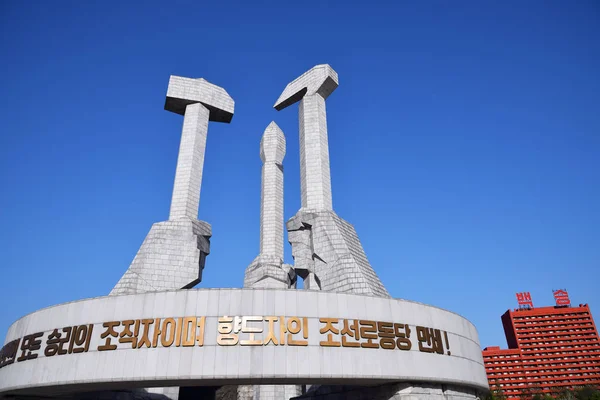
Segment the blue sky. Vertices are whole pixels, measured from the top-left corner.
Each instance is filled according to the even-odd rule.
[[[259,142],[264,129],[274,119],[285,132],[288,144],[285,165],[285,217],[292,217],[300,206],[297,107],[277,112],[271,107],[287,83],[316,64],[329,63],[340,75],[340,85],[327,102],[334,210],[354,225],[373,266],[392,295],[450,309],[469,318],[479,329],[482,346],[506,345],[499,315],[516,305],[515,292],[530,291],[535,305],[552,305],[552,289],[568,288],[573,304],[589,303],[600,323],[600,6],[596,1],[530,1],[303,2],[301,7],[282,6],[282,2],[144,2],[25,2],[0,2],[0,222],[1,278],[0,337],[19,316],[56,303],[107,294],[127,268],[153,222],[167,220],[182,122],[182,117],[162,110],[169,74],[203,78],[225,88],[237,103],[232,123],[210,125],[199,216],[213,225],[213,239],[201,287],[241,287],[245,268],[258,253],[260,184]],[[290,248],[286,243],[286,261],[292,262]]]

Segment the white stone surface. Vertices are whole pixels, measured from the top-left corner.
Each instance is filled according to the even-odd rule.
[[[187,105],[195,103],[201,103],[210,110],[210,120],[217,122],[230,122],[234,113],[235,102],[224,89],[209,82],[202,78],[189,78],[177,76],[171,76],[170,79],[164,109],[170,111],[183,115]]]
[[[175,76],[171,76],[169,83],[165,105],[166,110],[184,115],[184,119],[171,206],[170,220],[184,217],[197,220],[207,134],[209,121],[230,122],[234,111],[234,102],[224,89],[212,84],[201,78],[197,79]]]
[[[287,222],[288,239],[292,245],[292,255],[294,259],[294,270],[304,281],[304,287],[309,289],[366,294],[385,297],[390,296],[368,261],[357,234],[351,224],[337,216],[332,207],[332,200],[329,155],[327,121],[325,100],[338,86],[338,75],[328,64],[322,64],[314,67],[287,85],[274,106],[278,111],[299,101],[299,127],[301,178],[301,208],[295,216]]]
[[[130,387],[151,387],[232,384],[347,384],[360,385],[402,381],[452,384],[486,390],[488,386],[478,336],[474,326],[461,316],[438,308],[404,300],[318,291],[259,289],[204,289],[103,297],[68,303],[43,309],[23,317],[10,327],[5,342],[36,332],[44,332],[42,344],[53,329],[82,324],[94,324],[94,333],[89,351],[85,353],[46,357],[40,349],[38,358],[8,365],[0,369],[0,394],[12,393],[31,394],[91,390],[94,384],[102,384],[105,389],[126,385]],[[133,349],[121,343],[115,351],[97,351],[103,322],[132,319],[180,317],[187,316],[187,304],[197,304],[197,316],[206,316],[204,345],[200,347],[164,347]],[[295,316],[308,318],[308,347],[266,345],[253,347],[237,346],[225,347],[217,345],[217,318],[226,315],[247,315],[268,316],[287,309],[295,310]],[[341,319],[368,319],[410,324],[412,331],[411,338],[412,346],[410,351],[339,347],[320,347],[319,342],[325,338],[318,332],[322,325],[318,320],[325,315],[331,315]],[[415,324],[448,331],[451,355],[423,353],[418,350]]]
[[[271,122],[265,130],[260,143],[260,156],[263,163],[261,185],[260,236],[260,253],[247,268],[245,272],[244,287],[263,288],[290,288],[295,282],[295,274],[292,268],[283,264],[284,251],[283,247],[284,243],[284,199],[283,161],[286,149],[286,143],[284,134],[275,122]]]
[[[260,143],[260,155],[263,162],[261,183],[260,244],[260,254],[278,257],[283,260],[284,254],[284,239],[283,230],[284,226],[283,203],[284,184],[283,167],[283,161],[286,149],[286,142],[284,134],[275,122],[271,122],[265,131]]]
[[[339,292],[346,292],[385,297],[390,296],[369,262],[355,230],[351,224],[341,218],[333,211],[307,212],[302,209],[287,222],[288,238],[292,246],[292,254],[294,258],[296,271],[299,276],[308,276],[317,281],[321,290]]]
[[[209,110],[200,103],[187,105],[185,113],[175,177],[169,219],[171,220],[182,218],[197,219],[200,199],[200,194],[208,128]]]
[[[301,204],[303,209],[316,210],[332,210],[332,200],[329,155],[327,123],[325,99],[318,93],[310,96],[306,96],[301,100],[299,108],[299,128],[301,172]]]
[[[260,157],[263,162],[261,184],[260,239],[260,254],[248,267],[245,272],[244,288],[281,288],[288,289],[295,286],[295,274],[291,266],[283,264],[284,250],[284,236],[283,232],[284,224],[283,160],[286,152],[286,143],[284,134],[273,120],[264,131],[260,144]],[[301,386],[295,385],[239,385],[237,391],[239,400],[286,400],[301,394]]]
[[[192,287],[201,281],[206,257],[209,253],[211,232],[210,224],[198,220],[198,214],[209,121],[230,122],[234,112],[234,101],[224,89],[208,82],[201,78],[197,79],[175,76],[170,76],[164,109],[184,116],[182,131],[169,217],[169,221],[154,224],[128,269],[110,293],[112,295],[138,293],[161,290],[180,289]],[[178,399],[174,389],[155,388],[154,392],[167,394],[173,400]]]
[[[208,126],[209,121],[230,122],[234,111],[234,102],[224,89],[212,84],[201,78],[197,79],[170,76],[165,109],[180,114],[184,115],[183,125],[170,210],[169,220],[154,224],[128,269],[110,293],[114,295],[187,288],[194,286],[201,281],[206,257],[209,253],[211,232],[210,224],[198,220],[198,213]]]
[[[210,248],[211,227],[208,223],[201,221],[185,218],[154,224],[128,269],[110,293],[112,295],[126,294],[187,288],[191,287],[201,281],[206,256],[209,254]]]
[[[299,111],[299,127],[301,174],[301,196],[303,209],[320,211],[325,210],[332,210],[332,200],[326,111],[325,100],[338,86],[338,75],[328,64],[322,64],[314,67],[287,85],[274,106],[278,111],[300,100]]]
[[[291,105],[298,101],[305,95],[310,96],[317,94],[321,95],[325,99],[336,89],[339,84],[338,75],[328,64],[321,64],[312,68],[288,84],[276,102],[274,108],[278,111]]]

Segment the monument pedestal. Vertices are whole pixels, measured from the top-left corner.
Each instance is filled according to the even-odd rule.
[[[207,222],[185,218],[154,223],[129,268],[110,293],[110,295],[117,295],[189,288],[201,281],[206,256],[209,254],[210,248],[211,226]]]
[[[389,297],[388,293],[373,269],[368,260],[353,225],[341,218],[333,211],[316,211],[301,209],[296,215],[287,222],[287,227],[293,254],[297,253],[295,246],[304,249],[310,249],[308,254],[309,260],[299,260],[295,256],[295,264],[310,263],[313,265],[303,268],[312,269],[320,286],[320,290],[329,291],[371,295],[381,297]],[[304,235],[296,235],[291,233],[303,230]],[[301,251],[303,258],[306,251]]]
[[[327,385],[316,387],[312,387],[316,390],[310,390],[305,394],[292,400],[406,400],[480,400],[477,392],[473,389],[452,385],[429,384],[417,383],[395,383],[383,385],[367,387],[347,386],[337,386]]]

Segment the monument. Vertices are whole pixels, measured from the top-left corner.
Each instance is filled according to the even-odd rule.
[[[332,201],[327,124],[325,100],[338,87],[338,74],[328,65],[318,65],[288,84],[273,107],[277,110],[281,110],[299,101],[299,126],[301,173],[301,209],[287,224],[296,273],[304,278],[308,289],[320,289],[329,291],[359,293],[385,297],[390,296],[370,265],[353,226],[336,215],[332,207]]]
[[[210,224],[197,219],[209,121],[230,123],[234,112],[234,101],[225,90],[202,79],[194,79],[171,76],[169,83],[165,105],[165,110],[184,115],[184,119],[171,205],[168,221],[154,224],[129,268],[110,294],[115,295],[138,293],[149,291],[181,289],[191,288],[201,281],[206,257],[209,253],[211,230]]]
[[[154,224],[126,272],[108,296],[76,301],[39,310],[20,318],[10,327],[0,354],[0,398],[25,399],[237,399],[244,400],[317,399],[388,399],[474,400],[489,390],[476,328],[462,316],[439,308],[391,297],[371,266],[353,226],[335,213],[332,203],[326,101],[339,85],[338,74],[328,65],[317,65],[288,84],[273,107],[279,111],[299,102],[299,120],[301,208],[286,224],[284,213],[284,179],[285,135],[274,121],[267,126],[259,143],[262,164],[259,255],[246,267],[243,289],[193,289],[201,280],[210,246],[211,226],[197,218],[209,121],[231,123],[235,103],[225,90],[204,80],[171,76],[164,109],[184,116],[169,219]],[[293,266],[284,262],[284,225],[292,248]]]
[[[260,156],[263,163],[261,185],[260,236],[260,253],[247,269],[245,274],[244,287],[263,288],[279,288],[288,289],[295,286],[296,280],[295,272],[293,267],[283,263],[284,253],[283,174],[283,160],[286,150],[286,143],[284,134],[275,122],[271,122],[265,131],[260,143]]]

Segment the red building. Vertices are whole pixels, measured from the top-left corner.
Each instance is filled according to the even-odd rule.
[[[567,292],[563,290],[554,291],[557,306],[534,308],[529,293],[518,293],[517,298],[520,305],[519,309],[509,310],[501,317],[509,349],[501,349],[497,347],[488,347],[483,350],[484,362],[491,390],[500,389],[510,400],[540,391],[547,393],[577,386],[590,385],[600,386],[600,343],[598,334],[588,304],[571,307]]]

